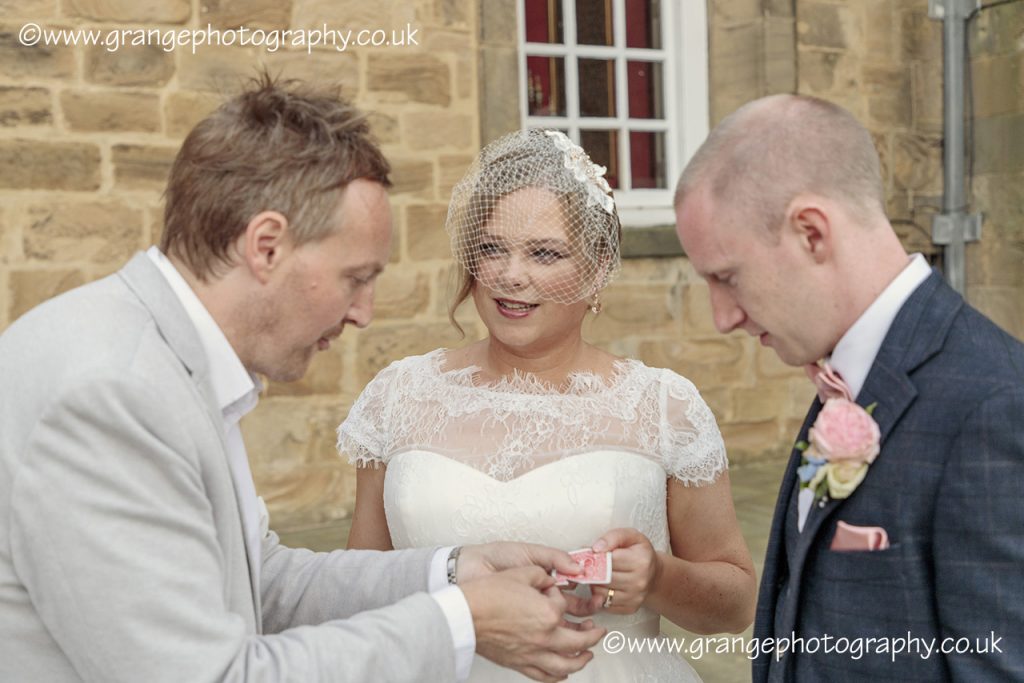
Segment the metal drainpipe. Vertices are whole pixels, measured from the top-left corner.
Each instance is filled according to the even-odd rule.
[[[965,293],[965,242],[980,240],[982,217],[980,213],[967,214],[964,162],[964,91],[966,23],[970,16],[980,8],[980,0],[929,0],[929,18],[943,21],[944,101],[944,193],[941,213],[933,217],[932,238],[934,244],[944,246],[944,270],[947,281],[960,295]]]

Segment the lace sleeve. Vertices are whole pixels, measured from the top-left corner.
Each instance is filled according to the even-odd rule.
[[[661,403],[661,450],[663,465],[668,473],[686,485],[705,485],[713,483],[728,467],[724,443],[714,415],[693,384],[686,378],[664,369],[660,385]]]
[[[388,453],[390,414],[392,391],[399,373],[399,360],[384,368],[367,385],[353,404],[347,416],[337,428],[337,447],[339,454],[357,467],[376,466],[386,463]]]

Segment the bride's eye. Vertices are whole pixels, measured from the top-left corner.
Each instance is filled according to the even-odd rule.
[[[534,250],[531,254],[533,258],[542,264],[552,264],[567,257],[564,254],[556,250],[548,248],[539,248]]]
[[[507,250],[499,244],[492,242],[485,242],[480,244],[479,248],[479,252],[482,256],[487,257],[494,258],[506,255],[507,254]]]

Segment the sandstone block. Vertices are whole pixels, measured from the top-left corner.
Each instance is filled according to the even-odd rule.
[[[720,427],[728,456],[732,460],[743,461],[749,459],[778,453],[780,439],[779,435],[780,429],[778,420],[770,419],[757,422],[720,423]]]
[[[912,134],[894,134],[893,139],[893,180],[897,187],[917,191],[942,193],[942,139]]]
[[[445,27],[468,27],[473,13],[470,0],[433,0],[432,15],[434,21]]]
[[[214,93],[191,91],[179,91],[166,94],[165,111],[167,134],[172,137],[183,138],[203,119],[215,110],[222,103],[222,98]]]
[[[983,233],[982,242],[968,244],[966,269],[968,288],[972,285],[1019,288],[1024,298],[1024,235],[1012,236],[1006,231],[1000,230],[998,225],[991,224],[986,226],[989,230],[988,234]]]
[[[863,53],[870,56],[873,61],[893,62],[897,58],[896,50],[898,25],[895,20],[891,0],[863,0],[861,13],[864,29],[861,35]]]
[[[683,302],[683,323],[688,335],[699,336],[714,336],[719,334],[715,326],[710,301],[710,295],[707,285],[701,281],[692,281],[685,287]]]
[[[518,50],[513,47],[488,46],[480,51],[480,61],[478,79],[481,124],[480,129],[481,142],[485,144],[521,127],[519,119]]]
[[[355,494],[355,470],[340,459],[330,464],[253,472],[257,492],[265,501],[273,528],[278,531],[330,524],[351,517]],[[337,541],[339,547],[344,547],[344,539],[340,537]]]
[[[424,111],[420,112],[411,112],[401,115],[403,136],[411,150],[429,150],[445,148],[465,149],[473,145],[473,133],[476,123],[473,117],[448,111]]]
[[[400,55],[381,53],[370,55],[367,68],[367,87],[370,92],[397,96],[397,101],[411,101],[446,106],[451,102],[451,78],[448,65],[435,57],[427,55]]]
[[[204,26],[208,23],[217,28],[224,29],[235,29],[243,26],[253,29],[273,30],[288,28],[293,4],[291,0],[205,0],[200,6],[200,25]]]
[[[359,363],[357,373],[360,386],[364,386],[382,369],[392,362],[410,355],[425,353],[440,347],[447,347],[459,343],[458,333],[447,323],[408,324],[398,323],[381,323],[359,331],[357,343]]]
[[[27,258],[35,260],[65,262],[122,263],[143,246],[142,235],[142,212],[117,201],[106,201],[48,203],[29,207],[27,227],[24,237],[24,252]]]
[[[711,125],[717,124],[720,120],[743,104],[760,96],[761,75],[759,47],[761,43],[761,21],[734,26],[712,25],[709,34],[709,83],[711,115]]]
[[[982,176],[976,176],[974,182],[974,196],[978,206],[985,214],[985,224],[1000,225],[999,229],[1007,233],[1016,232],[1019,236],[1024,230],[1024,173],[1008,173]],[[983,227],[983,234],[987,228]]]
[[[178,68],[178,79],[179,87],[187,90],[208,91],[219,93],[235,93],[244,82],[258,74],[258,62],[255,50],[247,47],[229,46],[203,46],[194,54],[189,51],[181,51],[179,55]]]
[[[191,14],[190,2],[186,0],[63,0],[63,10],[66,15],[89,20],[109,22],[162,23],[180,24],[188,20]]]
[[[1024,287],[1003,287],[986,285],[969,288],[967,292],[967,300],[998,325],[1019,340],[1024,340]]]
[[[367,115],[371,128],[373,134],[381,145],[395,144],[401,141],[399,124],[396,118],[379,112],[368,112]]]
[[[711,339],[694,340],[680,336],[661,340],[641,341],[639,348],[640,359],[651,366],[668,368],[688,378],[700,391],[717,387],[727,387],[731,389],[741,386],[750,386],[753,380],[750,353],[745,349],[744,340],[737,334]]]
[[[862,71],[862,93],[867,96],[870,121],[880,126],[909,127],[913,124],[912,93],[910,71],[902,66],[889,67],[881,66],[863,66]]]
[[[734,389],[734,404],[735,408],[734,421],[739,422],[758,422],[772,420],[789,415],[791,399],[789,383],[782,381],[759,381],[755,387],[739,387]]]
[[[1016,113],[1024,110],[1024,93],[1021,88],[1024,84],[1024,51],[1021,54],[980,58],[971,61],[974,101],[974,115],[980,118],[985,118]]]
[[[338,30],[384,29],[389,30],[401,28],[396,25],[394,15],[397,9],[395,0],[375,0],[369,3],[364,0],[293,0],[292,24],[294,28],[319,29],[325,24],[330,28]]]
[[[410,258],[417,261],[436,259],[446,260],[451,258],[450,239],[445,229],[445,222],[447,214],[447,206],[442,204],[430,204],[428,205],[411,205],[405,208],[405,232],[407,236],[408,253]]]
[[[51,94],[46,88],[32,88],[4,87],[0,86],[0,126],[5,127],[30,126],[51,126],[53,122]]]
[[[56,17],[58,12],[58,0],[0,0],[0,15],[8,20],[16,18],[22,18],[37,21]]]
[[[42,40],[34,46],[24,46],[19,40],[19,35],[22,25],[5,23],[0,29],[0,69],[6,79],[26,80],[45,79],[72,79],[75,72],[75,64],[74,49],[60,45],[46,45]],[[56,28],[50,26],[40,27],[46,29]]]
[[[796,71],[796,29],[794,21],[790,18],[767,18],[764,23],[764,88],[766,93],[787,92],[796,92]]]
[[[39,304],[57,295],[85,283],[87,279],[83,271],[76,269],[32,270],[12,269],[8,276],[8,321],[12,322]]]
[[[761,19],[764,13],[763,2],[759,0],[732,0],[728,1],[709,2],[708,10],[709,14],[708,21],[709,25],[720,26],[733,25],[739,23],[748,23]]]
[[[517,47],[518,24],[517,23],[516,6],[510,3],[479,3],[479,17],[481,41],[487,45],[504,45],[508,47]]]
[[[91,132],[119,132],[123,131],[156,132],[160,130],[159,98],[155,95],[138,93],[78,91],[71,90],[61,93],[61,105],[65,119],[71,130]]]
[[[342,95],[349,98],[354,98],[358,92],[359,84],[359,61],[355,52],[319,51],[309,54],[304,50],[288,51],[283,49],[266,55],[264,59],[271,73],[278,74],[285,78],[293,78],[301,80],[318,87],[329,87],[340,86]]]
[[[68,142],[52,142],[21,140],[2,140],[0,144],[0,188],[17,189],[44,189],[89,191],[100,189],[100,149],[91,144]]]
[[[931,20],[927,15],[927,9],[922,5],[922,9],[903,12],[901,20],[901,60],[905,63],[917,60],[922,61],[936,60],[942,63],[942,22]]]
[[[21,228],[17,219],[14,215],[14,209],[0,207],[0,264],[4,264],[23,261],[24,257],[22,246]],[[0,307],[0,315],[7,310]],[[0,282],[0,290],[5,289]]]
[[[146,245],[160,244],[163,231],[163,222],[164,208],[162,204],[147,207],[144,212],[144,219],[145,231],[144,236]]]
[[[797,35],[799,43],[803,46],[820,48],[839,49],[847,49],[850,37],[846,35],[852,22],[852,18],[849,11],[840,6],[810,2],[801,2],[800,9],[797,19]]]
[[[764,347],[755,342],[750,342],[754,350],[756,371],[760,377],[775,379],[807,379],[802,369],[787,365],[781,361],[776,353],[770,348]]]
[[[384,271],[377,280],[375,291],[374,317],[381,320],[413,318],[428,311],[430,299],[430,279],[424,272],[415,272],[405,269],[392,268]]]
[[[913,92],[912,96],[915,128],[920,132],[941,135],[943,127],[943,103],[942,99],[943,83],[943,66],[941,60],[936,61],[919,62],[912,65]]]
[[[439,190],[441,198],[448,199],[454,186],[462,179],[474,159],[473,155],[441,155],[438,160],[439,170]]]
[[[278,396],[264,398],[240,423],[249,457],[254,473],[288,470],[300,467],[330,464],[337,458],[335,429],[345,414],[352,397],[343,402],[342,397],[296,398]]]
[[[394,195],[408,194],[414,197],[423,198],[434,198],[434,168],[432,162],[403,158],[391,159],[392,170],[391,177],[393,186],[390,192]]]
[[[334,342],[329,350],[315,354],[308,370],[303,378],[294,382],[269,382],[267,396],[293,396],[297,397],[319,395],[336,396],[341,393],[344,362],[344,357],[348,346],[345,342],[347,334]]]
[[[87,48],[85,55],[85,79],[90,82],[102,85],[160,87],[166,84],[175,73],[174,53],[165,51],[158,45],[120,47],[118,51],[110,52],[99,46]]]
[[[177,147],[172,147],[141,145],[115,145],[112,150],[115,184],[119,189],[164,191],[170,167],[177,152]]]
[[[1024,170],[1024,112],[1005,116],[975,120],[975,174],[995,173],[1015,173]]]

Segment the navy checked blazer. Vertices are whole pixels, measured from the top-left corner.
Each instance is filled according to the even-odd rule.
[[[793,450],[780,490],[768,543],[755,620],[755,638],[784,639],[781,650],[764,652],[753,661],[753,681],[979,681],[1024,680],[1024,346],[969,305],[934,272],[910,296],[894,320],[856,402],[863,406],[878,403],[873,415],[881,430],[881,451],[860,486],[848,499],[813,505],[803,532],[797,531],[797,473],[801,452]],[[891,544],[887,550],[840,552],[829,549],[839,519],[853,525],[885,527]],[[815,399],[798,438],[804,440],[822,405]],[[929,645],[973,650],[959,654],[927,653]],[[898,641],[872,641],[869,654],[866,639],[904,638],[904,653],[892,655]]]

